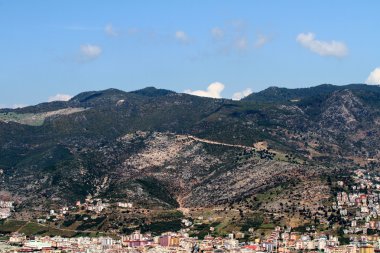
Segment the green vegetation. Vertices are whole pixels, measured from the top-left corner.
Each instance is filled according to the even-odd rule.
[[[191,236],[196,236],[200,239],[202,239],[209,234],[214,235],[218,235],[218,231],[216,229],[214,232],[209,229],[212,227],[217,227],[221,224],[218,222],[213,222],[215,223],[208,224],[202,223],[204,224],[195,224],[193,229],[192,230]]]
[[[27,235],[39,235],[47,233],[49,230],[49,228],[45,226],[43,226],[37,223],[29,223],[27,224],[18,231]]]
[[[12,232],[19,232],[29,236],[30,235],[49,235],[54,236],[56,235],[69,237],[74,235],[75,233],[76,232],[62,230],[60,229],[50,227],[46,225],[42,225],[34,222],[21,221],[17,220],[7,220],[0,224],[0,233],[8,234]]]
[[[77,221],[74,219],[67,219],[61,224],[65,227],[69,227]]]
[[[0,233],[5,233],[5,234],[13,232],[15,232],[18,230],[27,223],[26,221],[12,220],[5,220],[0,222]]]
[[[303,233],[307,232],[307,229],[310,228],[311,228],[311,224],[304,224],[304,225],[293,228],[293,229],[295,232],[299,232]]]
[[[174,197],[172,197],[170,192],[166,189],[166,187],[161,184],[157,179],[149,177],[146,178],[137,180],[137,182],[141,184],[147,192],[153,196],[154,197],[173,206],[173,207],[177,207],[179,206],[177,202]]]
[[[174,220],[153,222],[149,224],[143,224],[140,228],[142,233],[147,232],[151,232],[156,235],[158,235],[164,232],[173,231],[177,231],[181,229],[182,227],[181,221],[180,219],[176,219]]]
[[[97,217],[99,218],[83,220],[82,224],[77,227],[77,230],[84,230],[82,231],[89,230],[97,230],[99,228],[106,218],[107,217]]]
[[[34,222],[21,221],[17,220],[8,220],[0,224],[0,233],[7,234],[11,233],[12,232],[18,232],[23,233],[28,236],[35,235],[42,235],[57,236],[70,237],[74,236],[78,233],[72,230],[64,229],[63,229],[52,227],[48,225],[39,224]]]
[[[263,225],[264,219],[262,215],[258,215],[256,216],[250,217],[244,220],[241,229],[243,231],[247,231],[251,228],[257,229],[261,227]]]
[[[157,216],[155,217],[158,219],[179,219],[184,217],[183,213],[177,210],[167,210],[159,212]]]

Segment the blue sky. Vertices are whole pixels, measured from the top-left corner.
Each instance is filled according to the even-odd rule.
[[[299,1],[295,0],[281,1],[224,1],[220,0],[194,1],[153,1],[94,1],[78,0],[52,1],[0,0],[0,88],[0,107],[13,107],[19,105],[29,105],[56,99],[66,99],[83,91],[104,89],[113,87],[128,91],[151,86],[199,95],[237,99],[252,91],[256,92],[271,86],[279,86],[292,88],[313,86],[323,83],[342,84],[367,82],[373,84],[380,83],[380,35],[377,29],[380,19],[378,13],[380,1]]]

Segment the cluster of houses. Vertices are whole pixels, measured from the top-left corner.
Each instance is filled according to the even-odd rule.
[[[91,211],[96,213],[100,213],[104,210],[110,207],[112,205],[109,203],[105,202],[101,199],[94,199],[89,195],[85,200],[85,201],[83,204],[79,201],[76,202],[76,207],[81,208],[82,208],[85,210]],[[116,205],[116,207],[123,208],[132,208],[133,206],[133,204],[132,203],[124,202],[117,202]]]
[[[8,218],[13,210],[13,201],[0,200],[0,219],[4,219]]]
[[[9,237],[8,244],[17,247],[10,252],[40,252],[53,253],[74,252],[83,253],[110,252],[120,253],[124,252],[137,253],[143,252],[160,253],[174,253],[178,252],[201,253],[253,253],[266,252],[270,253],[311,252],[340,253],[369,253],[380,252],[380,238],[379,234],[380,228],[380,178],[375,173],[362,170],[357,170],[349,181],[337,181],[338,189],[335,202],[325,213],[323,223],[330,224],[332,229],[339,223],[341,233],[335,235],[323,232],[319,232],[314,229],[308,229],[304,232],[296,232],[289,227],[276,227],[270,232],[260,238],[248,240],[242,232],[231,233],[224,237],[216,237],[208,235],[203,238],[191,237],[186,229],[178,232],[167,232],[155,237],[150,233],[143,233],[136,231],[128,235],[120,235],[112,237],[78,237],[70,238],[42,236],[28,237],[19,233],[14,233]],[[98,213],[110,207],[133,209],[132,203],[122,202],[111,204],[101,200],[88,197],[83,204],[78,201],[75,207],[68,208],[64,207],[57,211],[51,210],[49,216],[62,217],[72,209],[86,210]],[[13,201],[0,201],[0,217],[8,217],[13,207]],[[182,223],[187,227],[192,226],[192,221],[183,218]],[[342,238],[347,240],[342,243]],[[198,217],[200,221],[204,217]],[[212,226],[209,232],[213,232]]]
[[[274,231],[265,238],[243,243],[236,239],[235,234],[229,234],[225,237],[217,237],[207,236],[203,239],[199,239],[195,237],[190,237],[186,232],[170,232],[164,233],[159,236],[152,236],[150,233],[142,234],[138,230],[127,236],[122,236],[116,239],[109,237],[80,237],[68,238],[58,237],[38,236],[31,238],[27,238],[23,234],[15,233],[9,238],[9,244],[20,246],[10,252],[43,252],[50,253],[77,252],[82,253],[111,252],[120,253],[124,252],[137,253],[143,252],[160,253],[186,253],[184,252],[193,253],[197,252],[212,253],[247,253],[270,252],[280,252],[284,253],[297,252],[302,252],[351,253],[373,253],[379,248],[380,240],[374,241],[367,237],[360,238],[360,240],[351,242],[349,245],[339,245],[338,237],[321,234],[315,234],[292,232],[288,229],[277,227]]]
[[[89,198],[86,198],[84,203],[77,201],[75,206],[70,207],[64,206],[59,209],[60,210],[53,210],[52,208],[46,216],[46,220],[45,218],[40,218],[36,220],[40,223],[46,223],[47,220],[51,219],[54,221],[61,219],[64,219],[64,216],[70,213],[70,211],[74,211],[75,213],[78,209],[81,210],[90,211],[98,214],[102,212],[104,210],[112,206],[110,205],[112,204],[104,202],[100,199],[92,199],[91,197],[87,197]],[[133,208],[133,204],[128,202],[117,202],[111,205],[118,208],[126,209],[130,209]],[[1,207],[1,201],[0,203],[0,209]]]
[[[93,199],[90,194],[85,200],[84,204],[79,201],[77,201],[76,205],[78,208],[82,208],[82,209],[98,213],[101,213],[102,211],[110,206],[110,204],[108,203],[103,202],[101,199]]]
[[[375,182],[380,182],[380,177],[368,174],[363,170],[357,170],[352,178],[354,180],[354,184],[345,188],[349,190],[337,192],[336,203],[333,207],[339,213],[344,229],[344,234],[371,234],[371,230],[380,230],[380,184]],[[344,186],[344,182],[340,181],[338,183],[339,186]]]
[[[52,209],[43,217],[37,218],[36,221],[41,224],[45,224],[48,221],[54,221],[61,220],[65,219],[65,216],[71,213],[78,213],[78,210],[90,211],[97,214],[101,213],[104,210],[112,206],[113,207],[124,209],[129,209],[133,208],[133,204],[128,202],[117,202],[112,204],[104,202],[100,199],[93,199],[89,197],[85,201],[84,203],[77,201],[75,206],[68,207],[66,206],[61,207],[58,209]],[[84,217],[85,221],[88,218]],[[0,209],[1,207],[1,201],[0,203]]]

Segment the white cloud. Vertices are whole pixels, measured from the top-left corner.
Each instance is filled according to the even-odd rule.
[[[233,100],[239,100],[249,95],[253,92],[251,88],[248,88],[244,90],[239,92],[234,93],[232,97]]]
[[[259,34],[257,39],[255,43],[255,47],[258,48],[262,47],[263,46],[269,42],[269,37],[265,35],[261,34]]]
[[[48,98],[48,102],[57,101],[67,101],[71,99],[72,97],[71,95],[65,94],[61,94],[59,93],[53,96],[51,96]]]
[[[119,36],[119,32],[114,28],[112,24],[108,24],[105,28],[104,30],[107,35],[111,37],[115,37]]]
[[[190,42],[190,39],[188,35],[183,31],[180,30],[175,32],[175,39],[179,42],[185,44],[186,44]]]
[[[235,47],[239,50],[246,50],[248,48],[249,42],[248,44],[248,39],[244,36],[237,38],[234,45],[235,45]]]
[[[211,35],[214,39],[219,40],[223,38],[225,33],[224,32],[221,28],[217,27],[216,27],[212,29],[211,30]]]
[[[26,107],[29,105],[23,104],[19,104],[7,105],[1,104],[0,107],[0,109],[5,109],[5,108],[10,109],[14,109]]]
[[[23,104],[14,104],[10,107],[14,109],[26,107],[29,105]]]
[[[380,85],[380,67],[376,68],[371,72],[366,81],[366,84],[379,85]]]
[[[315,40],[315,34],[311,33],[301,33],[297,36],[296,41],[299,43],[304,47],[307,48],[313,52],[323,56],[345,57],[348,53],[348,49],[345,43],[333,40],[328,42],[326,41]]]
[[[80,49],[81,55],[81,60],[93,60],[97,58],[101,55],[102,51],[101,47],[97,46],[98,45],[84,44],[86,45],[81,45]]]
[[[221,93],[224,89],[225,85],[219,82],[213,82],[215,83],[211,83],[207,88],[207,90],[197,90],[193,91],[189,89],[184,91],[186,93],[193,95],[205,97],[220,98],[221,98]]]

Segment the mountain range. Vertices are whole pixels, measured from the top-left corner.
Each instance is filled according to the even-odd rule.
[[[295,89],[272,87],[250,95],[239,101],[201,97],[151,87],[131,92],[114,89],[81,93],[69,100],[44,103],[23,108],[0,109],[0,193],[17,200],[19,210],[45,210],[51,206],[72,204],[78,200],[82,201],[89,195],[112,202],[120,201],[131,202],[140,207],[161,209],[224,206],[238,203],[249,208],[257,208],[258,194],[291,185],[295,193],[310,189],[310,184],[320,184],[325,194],[330,195],[328,180],[358,167],[378,168],[380,135],[380,87],[361,84],[339,86],[324,84],[315,87]],[[316,188],[308,197],[310,206],[322,205]],[[280,208],[275,204],[267,203],[266,208]]]

